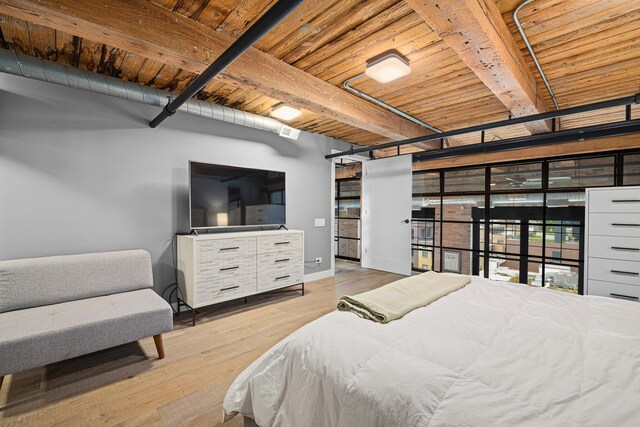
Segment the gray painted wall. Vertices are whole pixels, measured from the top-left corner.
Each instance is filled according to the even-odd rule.
[[[7,259],[139,248],[146,249],[152,254],[156,290],[161,290],[174,281],[170,241],[174,233],[188,231],[188,160],[285,171],[287,189],[287,226],[305,231],[305,258],[309,261],[322,256],[323,264],[306,263],[305,274],[329,270],[331,262],[331,163],[322,157],[334,148],[349,148],[343,143],[326,137],[302,132],[297,142],[269,133],[179,113],[156,129],[147,128],[148,120],[158,114],[156,108],[0,73],[0,259]],[[326,228],[314,228],[315,217],[326,218]]]

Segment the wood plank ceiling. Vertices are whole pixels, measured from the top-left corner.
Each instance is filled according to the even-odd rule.
[[[397,50],[411,62],[412,73],[405,78],[383,85],[365,77],[352,85],[444,131],[508,118],[509,111],[443,39],[403,0],[307,0],[296,10],[255,45],[257,49],[338,87],[347,79],[364,71],[366,60],[391,49]],[[640,0],[537,0],[521,9],[520,18],[562,108],[640,92]],[[193,73],[113,46],[110,38],[92,40],[10,16],[0,0],[0,43],[1,47],[178,93],[195,77]],[[273,0],[155,0],[153,3],[235,39],[273,4]],[[270,94],[249,90],[216,78],[196,96],[200,99],[264,115],[280,100]],[[388,138],[303,109],[303,115],[289,124],[297,128],[337,138],[351,143],[366,145],[385,142]],[[521,0],[497,0],[495,3],[535,79],[548,110],[555,109],[512,18],[512,11]],[[582,126],[625,117],[622,109],[616,109],[604,115],[586,114],[563,119],[563,128]],[[530,134],[523,125],[486,132],[487,141]],[[479,142],[479,134],[458,137],[448,142],[455,145]],[[634,117],[640,112],[636,105]]]

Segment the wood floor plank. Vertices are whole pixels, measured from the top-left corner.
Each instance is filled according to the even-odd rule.
[[[336,261],[337,276],[305,284],[305,297],[296,292],[250,297],[247,305],[241,301],[222,304],[200,313],[196,327],[190,327],[191,313],[185,313],[174,319],[174,331],[163,335],[166,359],[158,359],[152,337],[143,340],[69,360],[7,376],[0,392],[0,426],[96,425],[119,426],[184,426],[219,425],[222,417],[222,401],[228,388],[238,374],[273,345],[302,326],[334,310],[340,296],[370,290],[398,279],[397,275],[360,268],[359,264],[343,261]],[[224,426],[235,427],[243,426],[239,416]]]

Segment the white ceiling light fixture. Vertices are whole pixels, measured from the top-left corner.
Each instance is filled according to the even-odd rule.
[[[367,66],[365,72],[367,76],[379,82],[384,84],[408,75],[411,71],[408,61],[395,53],[391,53],[367,63]]]
[[[292,106],[288,105],[284,103],[280,103],[275,105],[272,110],[270,115],[274,118],[285,121],[289,121],[296,118],[302,114],[301,110]]]

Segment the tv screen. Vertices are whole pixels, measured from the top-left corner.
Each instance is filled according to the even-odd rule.
[[[190,161],[190,225],[191,229],[221,227],[277,225],[285,225],[285,173],[274,171],[201,163]]]

